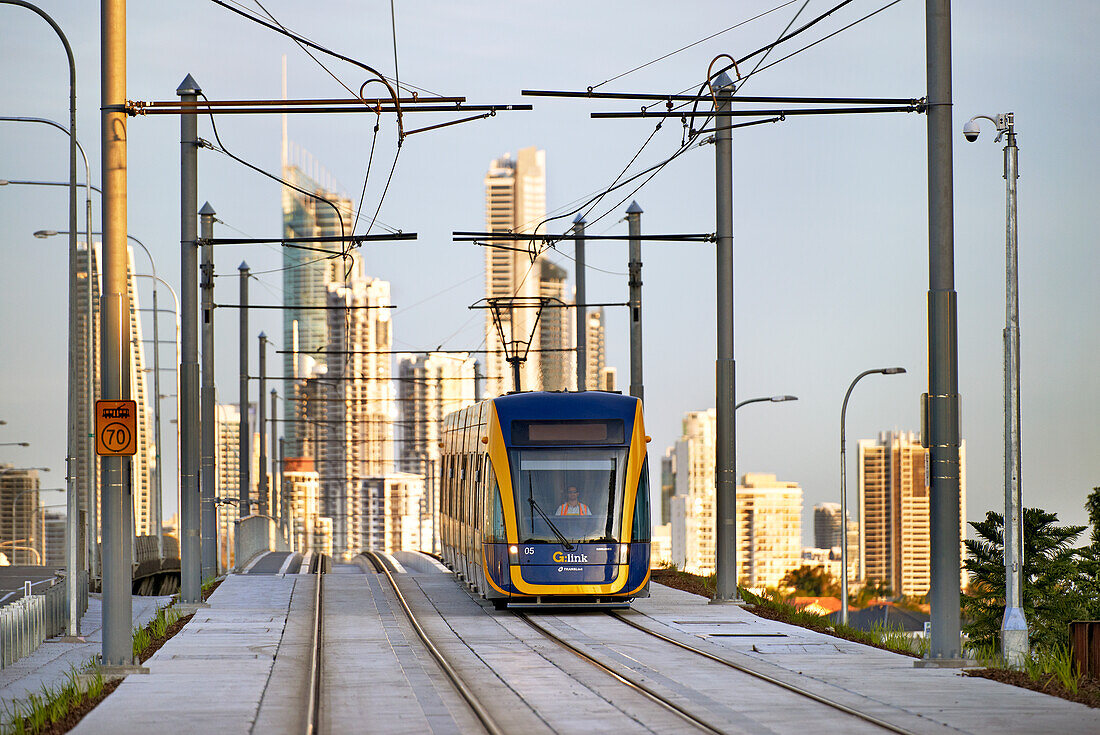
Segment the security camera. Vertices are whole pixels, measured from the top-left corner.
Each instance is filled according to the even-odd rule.
[[[978,139],[980,131],[979,125],[975,119],[971,119],[963,126],[963,135],[968,142],[974,142]]]

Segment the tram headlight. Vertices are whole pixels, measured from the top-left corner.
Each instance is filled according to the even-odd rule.
[[[510,545],[508,549],[509,555],[509,559],[511,563],[518,563],[518,547],[515,545]]]
[[[629,563],[629,544],[621,543],[618,547],[618,556],[617,563],[621,565],[625,565]]]

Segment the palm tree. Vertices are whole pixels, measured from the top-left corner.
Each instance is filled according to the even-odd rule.
[[[1024,536],[1022,585],[1024,613],[1028,621],[1031,644],[1036,647],[1048,648],[1056,644],[1066,645],[1068,641],[1068,622],[1081,618],[1088,606],[1084,596],[1085,583],[1078,562],[1078,551],[1070,546],[1084,530],[1085,526],[1058,526],[1057,515],[1037,508],[1025,508],[1023,516]],[[977,539],[965,541],[967,556],[964,566],[970,577],[969,592],[962,595],[963,612],[967,620],[964,629],[973,645],[987,646],[996,644],[1004,612],[1005,577],[1003,543],[1003,515],[989,510],[984,521],[970,523],[978,535]]]

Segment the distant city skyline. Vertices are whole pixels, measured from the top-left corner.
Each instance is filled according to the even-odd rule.
[[[925,332],[927,276],[925,119],[919,115],[795,118],[735,134],[736,348],[739,398],[784,393],[799,395],[797,403],[753,406],[737,412],[738,466],[799,481],[806,505],[838,499],[837,416],[845,385],[863,369],[899,364],[910,374],[859,384],[848,410],[849,445],[882,429],[919,426],[919,395],[927,389]],[[407,137],[390,180],[396,147],[393,116],[383,115],[357,232],[363,232],[386,190],[377,220],[419,236],[415,243],[362,246],[370,272],[391,282],[399,350],[476,349],[485,337],[483,314],[466,308],[484,295],[484,248],[451,242],[450,231],[482,226],[485,162],[532,144],[545,151],[552,165],[545,195],[548,215],[565,212],[614,180],[654,130],[655,123],[590,120],[589,112],[616,108],[593,101],[523,100],[518,90],[538,87],[584,90],[772,7],[762,1],[736,6],[703,2],[689,21],[677,6],[648,5],[634,9],[632,34],[616,33],[622,9],[595,5],[515,6],[498,13],[433,3],[414,13],[397,8],[402,81],[481,102],[534,102],[536,108]],[[978,1],[953,6],[954,130],[974,114],[1014,111],[1020,140],[1020,270],[1023,502],[1057,512],[1062,523],[1085,523],[1084,497],[1100,480],[1100,426],[1091,418],[1100,395],[1093,367],[1100,358],[1100,294],[1091,282],[1100,265],[1089,215],[1100,190],[1100,157],[1089,122],[1100,103],[1088,90],[1100,53],[1092,39],[1100,8],[1076,2],[1053,12],[1033,3]],[[66,255],[63,238],[35,241],[30,233],[66,222],[64,188],[0,186],[3,250],[1,344],[27,346],[33,353],[0,365],[0,437],[32,446],[0,453],[0,460],[50,467],[57,478],[65,468]],[[954,137],[955,240],[962,434],[968,445],[968,513],[973,520],[1002,507],[1001,333],[1004,317],[1004,193],[1000,147],[987,129],[975,145]],[[130,99],[171,99],[180,80],[190,72],[212,99],[279,97],[281,56],[287,54],[289,97],[336,96],[347,93],[292,44],[210,5],[129,7]],[[714,251],[709,245],[645,244],[646,423],[655,450],[675,443],[683,413],[714,405]],[[923,6],[902,3],[748,79],[744,94],[923,96],[925,87]],[[179,284],[178,120],[163,115],[129,119],[129,229],[149,245],[163,279]],[[713,149],[705,145],[680,156],[634,195],[632,185],[605,197],[588,216],[590,234],[626,233],[621,220],[630,193],[644,207],[643,232],[713,231]],[[3,8],[6,37],[0,61],[21,73],[0,76],[0,93],[10,114],[67,120],[64,61],[48,26],[19,8]],[[214,151],[200,151],[200,197],[218,209],[217,235],[278,236],[282,188]],[[712,57],[761,47],[776,38],[798,10],[792,6],[600,86],[609,90],[676,92],[699,83]],[[357,206],[373,142],[372,115],[290,116],[290,133],[331,170],[331,185]],[[323,5],[347,22],[317,26],[317,7],[272,7],[279,20],[393,75],[390,32],[372,7],[334,0]],[[42,0],[72,41],[78,69],[78,134],[99,184],[98,8]],[[0,179],[63,180],[68,169],[64,134],[46,127],[2,123]],[[284,302],[281,246],[215,247],[216,302],[234,302],[236,267],[244,259],[253,267],[256,303]],[[281,125],[273,116],[217,116],[219,139],[233,153],[273,173],[280,170]],[[588,250],[590,299],[625,300],[625,245],[593,243]],[[222,402],[236,394],[236,313],[218,309],[216,381]],[[658,163],[678,147],[683,129],[670,119],[641,152],[630,173]],[[607,364],[625,366],[627,325],[623,310],[609,306],[605,322]],[[162,449],[166,518],[175,511],[175,447],[169,438]],[[862,16],[847,7],[805,37],[808,44]],[[282,313],[254,313],[254,331],[281,335]],[[197,55],[183,43],[190,34],[201,34],[209,51]],[[573,275],[568,246],[548,257]],[[333,63],[331,70],[357,89],[359,74]],[[804,45],[801,41],[776,48],[765,66]],[[199,136],[214,141],[209,118],[202,118]],[[496,39],[488,46],[467,43],[478,34]],[[571,24],[582,9],[589,23]],[[564,232],[571,216],[549,230]]]

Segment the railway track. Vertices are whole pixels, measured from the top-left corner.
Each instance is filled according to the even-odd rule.
[[[850,707],[839,702],[806,691],[788,683],[715,655],[709,652],[662,634],[648,628],[615,611],[608,611],[608,615],[631,627],[648,635],[732,669],[748,675],[876,726],[884,730],[902,735],[915,735],[911,731]]]
[[[711,733],[723,733],[730,730],[729,724],[692,711],[671,700],[640,677],[636,678],[622,668],[610,665],[560,635],[539,619],[539,614],[528,611],[512,611],[514,615],[551,642],[591,665],[627,688],[678,717],[697,731]],[[876,729],[901,735],[914,735],[913,731],[824,696],[802,689],[795,685],[727,659],[644,626],[617,611],[608,611],[607,615],[639,632],[714,663],[748,676],[858,720]],[[396,590],[396,584],[380,560],[372,559],[372,563],[384,571]],[[398,591],[399,598],[408,615],[412,614]]]
[[[610,676],[627,687],[683,719],[701,731],[721,735],[726,732],[674,703],[651,688],[619,673],[614,669],[588,654],[537,622],[528,613],[515,611],[515,615],[542,635]]]
[[[305,733],[311,735],[320,731],[321,672],[323,640],[323,599],[324,559],[317,554],[311,561],[311,573],[316,574],[317,580],[315,587],[314,616],[311,632],[311,653],[308,686],[308,700]]]
[[[429,653],[438,664],[457,692],[469,706],[476,717],[490,735],[504,735],[507,731],[498,724],[483,702],[434,644],[424,630],[400,589],[390,571],[381,558],[375,552],[363,552],[363,554],[377,570],[385,575],[409,622]]]
[[[614,611],[608,611],[608,615],[633,628],[659,640],[802,697],[833,709],[883,730],[901,735],[915,735],[912,731],[830,699],[801,689],[796,686],[720,657],[647,628]],[[636,691],[678,715],[700,730],[715,733],[725,733],[724,729],[675,704],[646,685],[627,676],[574,645],[535,620],[529,613],[514,610],[514,614],[547,638]]]

